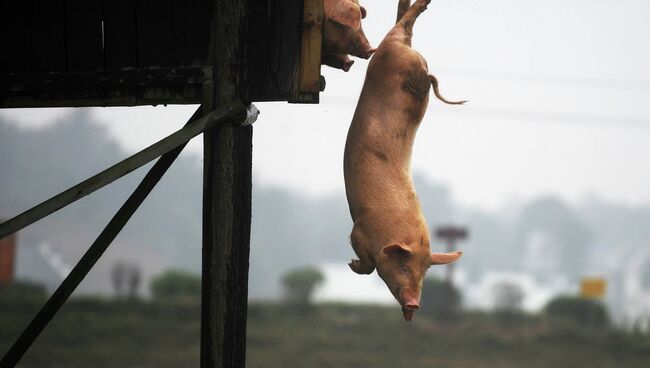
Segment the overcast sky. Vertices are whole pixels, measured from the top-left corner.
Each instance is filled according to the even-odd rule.
[[[412,169],[449,186],[455,199],[464,204],[489,209],[499,208],[514,199],[522,200],[545,194],[556,194],[568,200],[579,200],[591,194],[625,202],[650,204],[650,4],[648,0],[549,0],[543,1],[521,0],[434,0],[415,25],[413,45],[428,61],[430,72],[438,77],[442,93],[449,99],[470,99],[467,106],[445,106],[433,98],[416,139]],[[343,191],[342,158],[347,129],[363,82],[367,61],[358,59],[349,73],[322,67],[328,83],[319,105],[295,105],[283,103],[260,103],[261,116],[255,125],[254,142],[254,180],[261,184],[283,185],[314,195]],[[93,113],[130,152],[143,148],[182,126],[197,106],[174,106],[170,107],[93,108]],[[372,44],[377,45],[394,22],[397,1],[361,1],[369,11],[363,25]],[[0,110],[0,116],[20,122],[21,126],[34,128],[70,113],[71,109]],[[198,166],[202,152],[200,139],[195,139],[185,154],[195,154]]]

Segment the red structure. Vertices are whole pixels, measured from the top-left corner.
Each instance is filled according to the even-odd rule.
[[[0,239],[0,284],[11,282],[13,280],[14,268],[15,257],[16,235],[11,235],[4,238]]]

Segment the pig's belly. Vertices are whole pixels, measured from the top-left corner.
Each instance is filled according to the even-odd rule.
[[[392,212],[396,215],[403,213],[409,213],[420,208],[409,171],[403,168],[398,168],[380,160],[376,160],[371,157],[360,159],[348,158],[345,175],[346,192],[353,221],[358,217],[381,213]]]

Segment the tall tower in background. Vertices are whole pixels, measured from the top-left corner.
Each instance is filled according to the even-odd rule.
[[[17,235],[13,234],[4,238],[0,239],[0,284],[8,283],[12,281],[14,276],[14,269],[16,249],[16,236]]]

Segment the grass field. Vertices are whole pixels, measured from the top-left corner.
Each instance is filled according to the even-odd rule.
[[[417,314],[411,323],[404,322],[398,309],[378,306],[322,305],[306,310],[295,310],[279,304],[253,303],[249,307],[247,367],[433,367],[437,368],[582,367],[626,367],[635,368],[650,367],[650,336],[600,328],[588,328],[570,323],[554,321],[538,316],[505,316],[466,312],[452,326]],[[68,302],[24,358],[21,367],[197,367],[199,362],[200,305],[193,301],[168,303],[137,301],[133,302],[90,299],[75,299]],[[0,301],[0,354],[4,354],[13,340],[36,312],[39,303],[27,302],[7,304]]]

